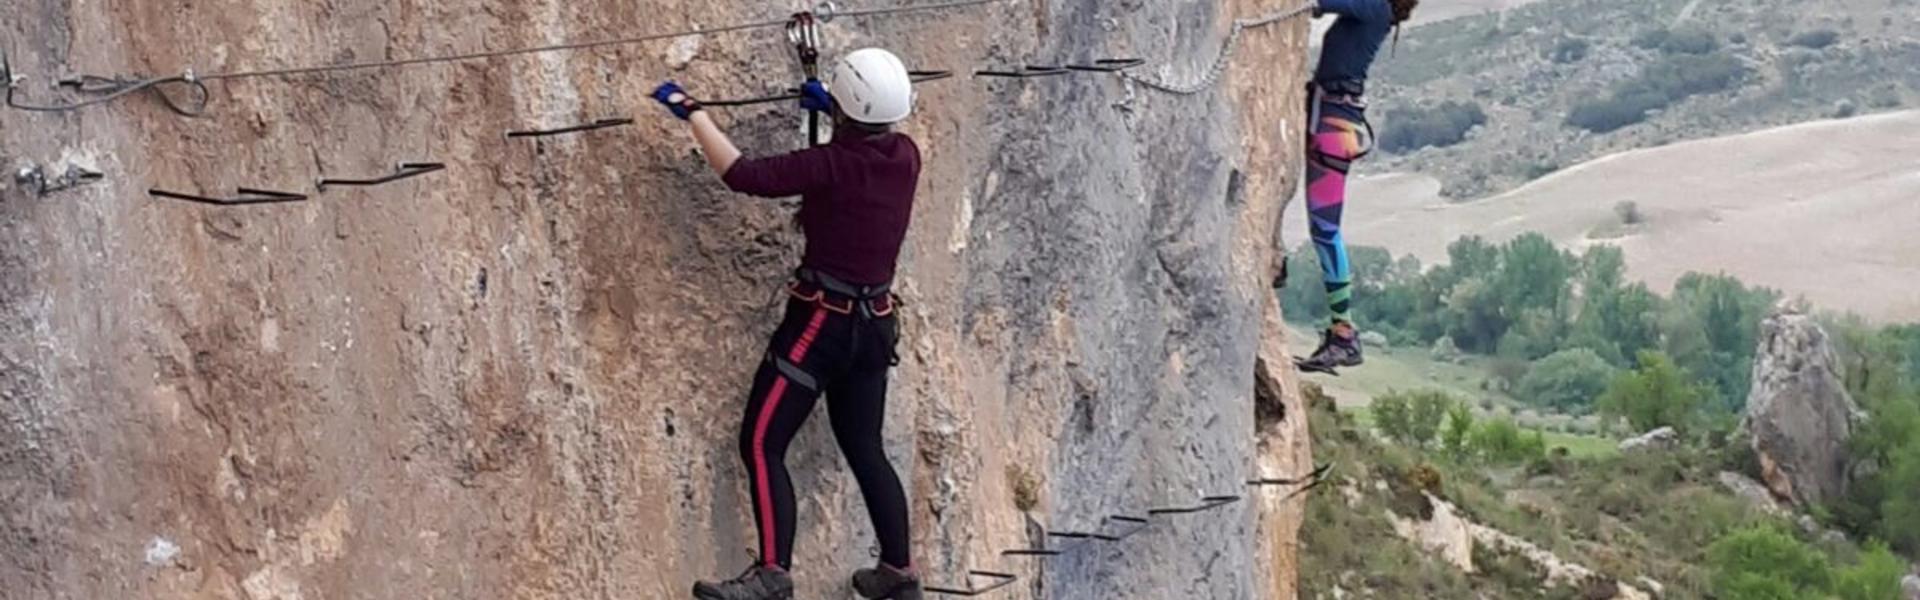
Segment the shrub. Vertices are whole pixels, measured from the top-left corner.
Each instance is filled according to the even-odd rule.
[[[1474,451],[1482,458],[1490,462],[1504,464],[1524,463],[1543,456],[1545,452],[1544,435],[1537,431],[1527,435],[1511,418],[1501,417],[1489,420],[1473,433],[1472,440]]]
[[[1757,598],[1792,598],[1817,597],[1831,585],[1831,568],[1826,556],[1791,536],[1769,527],[1757,527],[1736,531],[1713,543],[1708,549],[1708,564],[1713,572],[1714,587],[1721,592],[1720,597],[1734,599]]]
[[[1588,41],[1578,38],[1566,38],[1557,43],[1548,53],[1548,59],[1557,64],[1568,64],[1578,62],[1585,59],[1589,55],[1591,47]]]
[[[1699,55],[1685,54],[1671,56],[1644,68],[1637,77],[1617,85],[1606,97],[1576,104],[1566,119],[1567,124],[1598,133],[1608,132],[1643,121],[1649,111],[1663,108],[1693,95],[1716,92],[1733,87],[1746,78],[1747,68],[1737,58],[1721,53]]]
[[[1610,418],[1626,421],[1633,432],[1639,433],[1671,425],[1683,433],[1690,430],[1697,418],[1697,412],[1711,392],[1692,380],[1688,374],[1676,366],[1665,354],[1653,351],[1642,351],[1639,355],[1639,368],[1616,377],[1596,402],[1602,412]]]
[[[1786,41],[1789,45],[1812,49],[1823,49],[1837,42],[1839,36],[1836,31],[1829,29],[1822,29],[1802,32],[1795,35]]]
[[[1699,29],[1685,29],[1675,31],[1664,37],[1658,47],[1663,53],[1674,54],[1705,55],[1718,49],[1720,45],[1718,40],[1709,32]]]
[[[1644,216],[1640,211],[1636,202],[1630,201],[1621,201],[1614,206],[1614,211],[1622,224],[1627,225],[1631,225],[1638,224],[1644,221]]]
[[[1584,348],[1559,351],[1533,364],[1518,384],[1516,393],[1524,401],[1564,411],[1582,412],[1593,404],[1596,398],[1605,391],[1616,374],[1614,368],[1592,350]]]
[[[1401,110],[1389,114],[1385,130],[1380,139],[1380,147],[1388,152],[1405,153],[1428,147],[1445,147],[1461,142],[1472,128],[1486,123],[1487,117],[1478,103],[1448,101],[1432,107]]]
[[[1671,32],[1664,28],[1659,28],[1645,31],[1637,35],[1631,40],[1631,44],[1636,47],[1650,50],[1660,48],[1669,36]]]
[[[1415,392],[1390,392],[1375,399],[1372,407],[1376,424],[1387,437],[1406,445],[1425,448],[1435,440],[1450,407],[1460,403],[1443,392],[1427,390]]]

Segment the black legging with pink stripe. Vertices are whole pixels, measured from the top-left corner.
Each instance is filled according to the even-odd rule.
[[[833,433],[861,489],[886,564],[905,570],[911,567],[907,501],[900,480],[885,453],[882,437],[888,376],[897,334],[897,323],[893,316],[873,317],[838,312],[811,302],[790,298],[782,324],[772,337],[767,355],[757,373],[742,428],[739,448],[748,471],[763,563],[785,569],[791,567],[796,514],[794,493],[784,459],[792,438],[808,418],[820,394],[826,394]]]

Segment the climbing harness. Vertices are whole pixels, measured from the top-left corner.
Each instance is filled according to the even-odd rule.
[[[883,318],[892,315],[900,302],[891,291],[891,284],[864,286],[854,285],[813,269],[803,267],[795,270],[795,281],[787,287],[789,295],[796,299],[842,315],[856,315],[867,320]]]

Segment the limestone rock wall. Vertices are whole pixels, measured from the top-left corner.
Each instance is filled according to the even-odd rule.
[[[104,182],[45,196],[0,178],[0,587],[8,598],[679,598],[693,578],[734,572],[754,544],[734,438],[746,389],[800,243],[787,206],[724,193],[678,126],[644,98],[655,82],[672,76],[703,97],[760,95],[797,77],[777,28],[615,48],[393,70],[214,83],[208,117],[181,119],[144,94],[89,111],[55,116],[0,111],[0,167],[83,165],[106,173]],[[1000,559],[998,551],[1034,543],[1034,526],[1089,528],[1099,516],[1244,490],[1246,477],[1306,471],[1305,418],[1254,423],[1254,358],[1278,311],[1266,286],[1275,221],[1297,173],[1305,24],[1299,20],[1247,33],[1225,86],[1195,97],[1141,93],[1125,112],[1120,81],[1107,75],[1010,82],[961,79],[925,85],[912,124],[928,163],[899,287],[909,299],[887,435],[912,490],[919,562],[945,583],[969,568],[1008,569],[1025,577],[1005,598],[1285,598],[1293,594],[1289,559],[1300,506],[1266,497],[1154,527],[1128,543],[1044,564]],[[777,19],[805,5],[671,0],[547,2],[0,0],[0,41],[36,99],[55,74],[205,72],[454,53]],[[1253,1],[1020,0],[937,13],[831,23],[830,49],[885,45],[926,69],[1137,56],[1154,61],[1142,74],[1189,78],[1211,60],[1231,18],[1281,8]],[[841,597],[845,572],[872,561],[864,512],[822,419],[814,419],[790,455],[801,497],[800,597]],[[385,187],[333,192],[299,204],[223,209],[149,200],[148,187],[219,194],[239,186],[300,190],[321,176],[363,176],[424,159],[449,162],[449,170]],[[793,109],[729,110],[721,120],[750,152],[786,151],[800,142]],[[503,130],[632,114],[635,126],[538,142],[503,140]],[[1028,514],[1016,509],[1017,490],[1039,500]]]

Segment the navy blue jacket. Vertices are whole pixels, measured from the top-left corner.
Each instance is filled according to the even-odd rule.
[[[1314,77],[1315,83],[1326,84],[1336,82],[1364,83],[1368,76],[1368,71],[1393,27],[1393,12],[1388,0],[1318,0],[1318,10],[1339,16],[1323,38],[1321,58]]]

